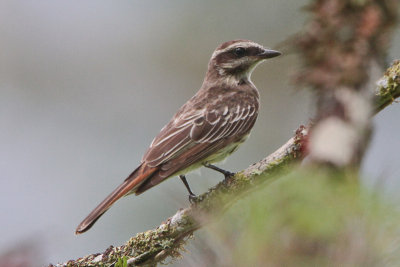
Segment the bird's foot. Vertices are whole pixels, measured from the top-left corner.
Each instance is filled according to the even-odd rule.
[[[192,205],[197,203],[198,201],[198,197],[194,194],[190,188],[190,187],[187,181],[185,176],[183,175],[181,175],[179,176],[186,188],[189,194],[189,201]]]
[[[205,167],[212,169],[221,173],[225,176],[225,181],[229,180],[229,179],[235,175],[235,173],[222,169],[214,165],[210,164],[204,164]]]
[[[236,173],[231,172],[227,171],[224,173],[225,179],[224,180],[226,181],[230,179],[234,176],[235,176]]]
[[[189,202],[193,205],[195,205],[199,200],[198,196],[194,194],[189,194],[188,199],[189,197]]]

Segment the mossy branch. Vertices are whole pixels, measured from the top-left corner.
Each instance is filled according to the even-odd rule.
[[[167,257],[178,258],[187,239],[191,237],[192,233],[206,223],[214,216],[207,216],[213,214],[220,214],[232,205],[243,193],[254,189],[258,183],[272,181],[289,168],[285,168],[301,159],[306,155],[305,148],[307,141],[307,127],[301,126],[287,143],[267,157],[243,170],[227,181],[221,182],[203,194],[199,196],[197,203],[179,211],[155,229],[140,233],[128,240],[124,245],[117,247],[111,246],[102,253],[92,254],[76,260],[71,260],[65,263],[56,265],[57,266],[119,266],[123,265],[134,266],[155,266]],[[375,95],[375,113],[379,112],[400,96],[400,60],[394,62],[377,83]]]
[[[400,97],[400,60],[397,60],[392,63],[392,66],[387,69],[382,78],[378,80],[376,89],[375,94],[375,114],[394,102],[396,98]]]

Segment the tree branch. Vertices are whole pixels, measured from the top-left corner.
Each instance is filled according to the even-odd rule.
[[[228,181],[221,182],[207,192],[199,196],[196,204],[184,209],[179,210],[176,214],[169,218],[155,229],[140,233],[130,239],[124,245],[117,247],[110,246],[107,250],[102,253],[92,254],[76,260],[71,260],[65,263],[55,265],[58,266],[117,266],[125,256],[128,266],[155,266],[169,256],[178,259],[187,239],[191,237],[192,233],[204,225],[212,218],[211,214],[221,214],[247,192],[256,188],[256,184],[272,181],[283,173],[288,171],[288,166],[299,161],[306,155],[305,146],[307,142],[308,130],[306,126],[300,126],[295,135],[276,151],[260,161],[250,166],[246,169],[238,173]],[[396,60],[377,83],[377,87],[375,91],[374,110],[376,114],[400,96],[400,60]]]
[[[376,0],[357,2],[345,0],[316,0],[310,2],[308,8],[312,16],[302,32],[294,42],[294,48],[298,50],[303,63],[303,68],[298,74],[298,80],[312,89],[316,100],[316,113],[313,126],[311,130],[307,149],[310,163],[333,167],[338,170],[358,170],[370,138],[372,130],[371,123],[371,114],[373,110],[371,99],[372,93],[367,86],[371,62],[381,61],[386,53],[390,38],[390,34],[393,32],[397,16],[396,1],[392,0]]]

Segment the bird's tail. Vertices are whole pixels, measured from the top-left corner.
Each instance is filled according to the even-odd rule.
[[[127,194],[134,193],[136,188],[140,185],[155,172],[158,168],[149,168],[144,165],[140,165],[132,174],[128,176],[122,184],[120,185],[109,195],[80,223],[76,229],[75,234],[80,234],[85,232],[90,229],[93,225],[111,206],[113,204],[119,199]]]

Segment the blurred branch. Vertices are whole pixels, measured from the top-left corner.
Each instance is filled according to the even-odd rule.
[[[133,237],[123,245],[118,247],[110,246],[105,252],[89,255],[79,259],[56,265],[57,266],[123,266],[121,259],[125,257],[129,266],[155,266],[168,257],[177,258],[181,256],[180,252],[184,250],[185,241],[191,237],[193,232],[201,227],[209,221],[213,214],[221,214],[246,192],[255,189],[257,184],[272,181],[288,171],[286,167],[303,159],[306,154],[305,148],[308,138],[308,129],[302,125],[287,143],[267,157],[238,173],[227,182],[221,182],[207,192],[199,196],[196,204],[184,209],[179,210],[176,214],[169,218],[155,229],[140,233]],[[392,103],[400,94],[400,61],[395,61],[378,82],[378,86],[375,92],[374,109],[376,113]]]
[[[349,1],[345,0],[313,0],[308,8],[312,17],[294,43],[302,58],[303,69],[298,76],[298,81],[312,88],[317,102],[317,113],[310,133],[308,145],[310,163],[329,166],[342,170],[346,169],[357,170],[363,157],[371,135],[371,116],[373,109],[371,99],[372,93],[367,86],[371,61],[383,62],[390,42],[390,37],[396,25],[398,0]]]

